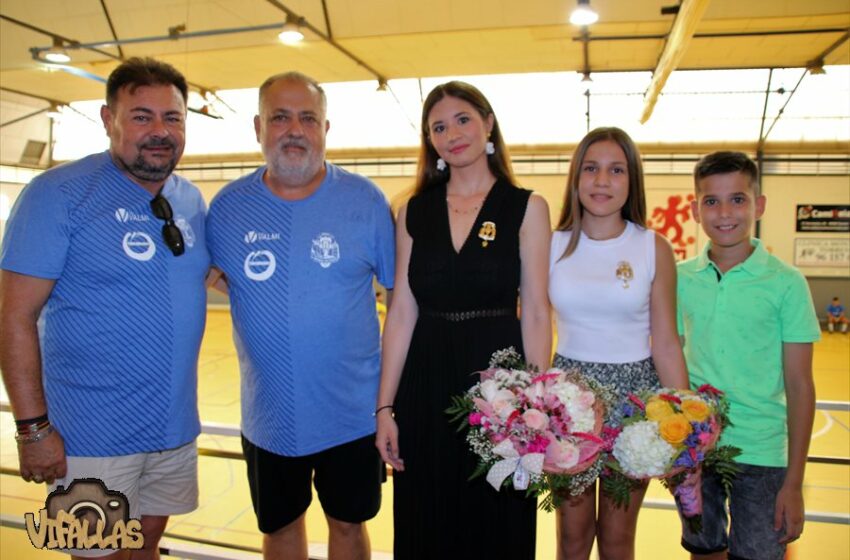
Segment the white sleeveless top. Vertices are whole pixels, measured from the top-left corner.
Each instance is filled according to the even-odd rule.
[[[601,241],[590,239],[582,232],[576,251],[568,257],[561,259],[572,233],[568,231],[554,231],[551,247],[549,297],[557,316],[557,354],[579,361],[606,363],[623,363],[639,361],[650,357],[650,291],[655,272],[655,233],[627,221],[625,230],[617,238]]]

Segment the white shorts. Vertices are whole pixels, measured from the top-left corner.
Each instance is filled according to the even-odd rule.
[[[64,478],[55,480],[48,488],[48,495],[59,486],[64,486],[66,490],[75,479],[91,478],[100,479],[108,490],[122,492],[127,499],[130,519],[138,519],[144,516],[165,516],[183,514],[195,510],[198,505],[197,444],[195,440],[178,448],[162,451],[110,457],[67,457],[67,473]],[[80,557],[97,557],[112,554],[116,550],[69,550],[64,551]]]

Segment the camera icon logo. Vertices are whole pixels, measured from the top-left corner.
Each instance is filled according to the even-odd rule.
[[[145,545],[140,520],[129,518],[129,501],[122,492],[109,490],[102,480],[94,478],[74,479],[67,488],[60,486],[47,497],[44,507],[37,514],[25,513],[24,518],[26,530],[31,542],[36,549],[85,549],[141,549]]]
[[[122,492],[109,490],[101,480],[92,478],[76,479],[66,489],[61,485],[49,495],[45,503],[48,516],[52,519],[58,518],[59,510],[75,516],[79,521],[88,520],[88,535],[95,534],[99,520],[103,522],[103,534],[111,534],[117,521],[122,521],[125,525],[129,520],[129,502]]]

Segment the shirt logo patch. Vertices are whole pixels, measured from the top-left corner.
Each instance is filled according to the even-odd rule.
[[[126,255],[131,259],[144,262],[150,260],[155,255],[156,247],[151,237],[143,232],[129,232],[123,236],[122,247]]]
[[[340,254],[339,245],[331,234],[327,233],[321,233],[312,241],[311,254],[311,258],[323,268],[328,268],[340,259]]]
[[[146,222],[150,220],[149,216],[142,214],[136,214],[127,210],[124,208],[119,208],[115,211],[114,215],[117,221],[124,223],[131,221],[140,222]]]
[[[193,229],[188,221],[184,217],[180,216],[176,216],[174,222],[175,220],[175,225],[179,228],[183,236],[185,244],[190,248],[194,246],[196,239]]]
[[[280,239],[280,233],[269,233],[259,232],[252,230],[246,233],[243,238],[245,242],[249,244],[259,241],[275,241]]]
[[[251,251],[245,259],[243,267],[246,277],[251,280],[256,281],[264,281],[270,278],[274,273],[276,269],[276,259],[273,253],[267,250]]]

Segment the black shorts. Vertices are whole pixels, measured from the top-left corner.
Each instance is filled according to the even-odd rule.
[[[242,435],[242,446],[246,462],[251,496],[260,532],[272,533],[298,519],[308,508],[312,500],[312,479],[325,514],[336,520],[351,523],[362,523],[374,517],[381,507],[381,483],[386,480],[386,469],[374,444],[375,438],[374,434],[314,454],[297,457],[281,456],[258,447]]]

